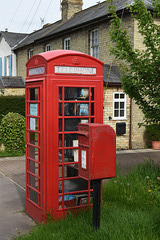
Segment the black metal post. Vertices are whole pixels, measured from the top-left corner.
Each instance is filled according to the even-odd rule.
[[[93,226],[95,229],[99,229],[100,227],[100,204],[101,198],[100,200],[101,196],[101,179],[97,179],[99,180],[93,180]]]

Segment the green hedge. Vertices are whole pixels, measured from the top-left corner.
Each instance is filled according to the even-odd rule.
[[[0,96],[0,123],[2,119],[4,115],[5,115],[9,112],[15,112],[21,114],[23,116],[25,116],[25,96]]]
[[[23,154],[25,151],[25,117],[17,113],[10,112],[2,118],[0,129],[0,135],[4,145],[5,145],[5,150],[9,153],[16,153]]]

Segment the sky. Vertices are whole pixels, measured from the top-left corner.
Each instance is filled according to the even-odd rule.
[[[44,24],[51,23],[61,19],[61,17],[60,2],[63,0],[0,0],[1,11],[0,18],[0,31],[5,31],[7,28],[9,32],[26,33],[30,33],[41,28]],[[102,1],[96,0],[83,0],[83,5],[82,9],[85,9],[91,6],[95,5],[99,2],[103,2],[103,0]]]

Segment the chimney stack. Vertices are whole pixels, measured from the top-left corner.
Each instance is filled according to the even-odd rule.
[[[82,11],[82,9],[83,1],[81,0],[63,0],[61,4],[62,6],[62,21],[64,21],[64,22],[68,20],[76,13],[80,11]]]

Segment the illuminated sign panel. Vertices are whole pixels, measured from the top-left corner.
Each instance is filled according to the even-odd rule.
[[[44,74],[45,71],[43,70],[45,70],[44,67],[39,67],[37,68],[33,68],[29,69],[29,73],[30,77],[31,75]]]
[[[66,74],[77,74],[92,75],[96,75],[96,68],[86,67],[79,67],[63,66],[55,66],[55,73]]]

